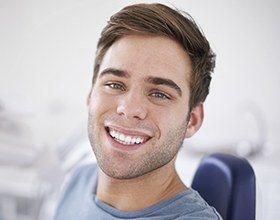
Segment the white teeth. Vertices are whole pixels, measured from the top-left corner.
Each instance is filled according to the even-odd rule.
[[[110,130],[110,134],[111,136],[115,136],[115,131],[114,130]]]
[[[145,138],[139,137],[132,137],[118,132],[114,130],[109,130],[109,132],[110,136],[114,138],[117,141],[122,144],[127,145],[139,144],[143,143],[144,139]]]
[[[120,134],[119,138],[121,141],[125,141],[125,135],[124,134]]]
[[[120,134],[116,133],[115,136],[116,139],[119,139]]]
[[[128,143],[132,141],[130,140],[133,139],[129,136],[126,136],[125,141],[126,142]]]
[[[115,136],[115,131],[113,130],[109,130],[109,134],[112,136]]]

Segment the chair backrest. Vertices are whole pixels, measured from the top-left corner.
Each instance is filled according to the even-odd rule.
[[[201,162],[195,174],[192,184],[192,188],[198,191],[201,196],[205,199],[208,204],[214,207],[220,213],[224,220],[255,220],[256,194],[256,190],[255,175],[253,170],[249,163],[246,159],[231,155],[223,154],[212,154],[212,155],[205,157]]]

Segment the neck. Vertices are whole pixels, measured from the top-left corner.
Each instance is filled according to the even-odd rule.
[[[150,207],[152,205],[170,198],[184,191],[186,187],[182,182],[179,177],[175,169],[175,159],[170,162],[164,166],[160,168],[142,176],[132,179],[128,179],[123,180],[119,179],[115,179],[108,176],[99,169],[99,174],[97,192],[97,198],[101,201],[105,202],[113,207],[123,211],[135,211]]]

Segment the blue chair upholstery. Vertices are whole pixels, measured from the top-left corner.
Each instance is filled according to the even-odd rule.
[[[255,173],[247,160],[232,155],[222,154],[212,154],[212,155],[205,157],[201,162],[195,174],[192,184],[192,188],[198,191],[203,198],[220,213],[224,220],[255,220],[256,194]]]

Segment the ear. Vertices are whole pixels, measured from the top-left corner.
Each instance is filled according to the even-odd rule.
[[[185,138],[189,138],[195,134],[198,131],[202,124],[204,117],[204,108],[203,103],[199,103],[194,107],[190,113],[190,116],[186,131]]]

